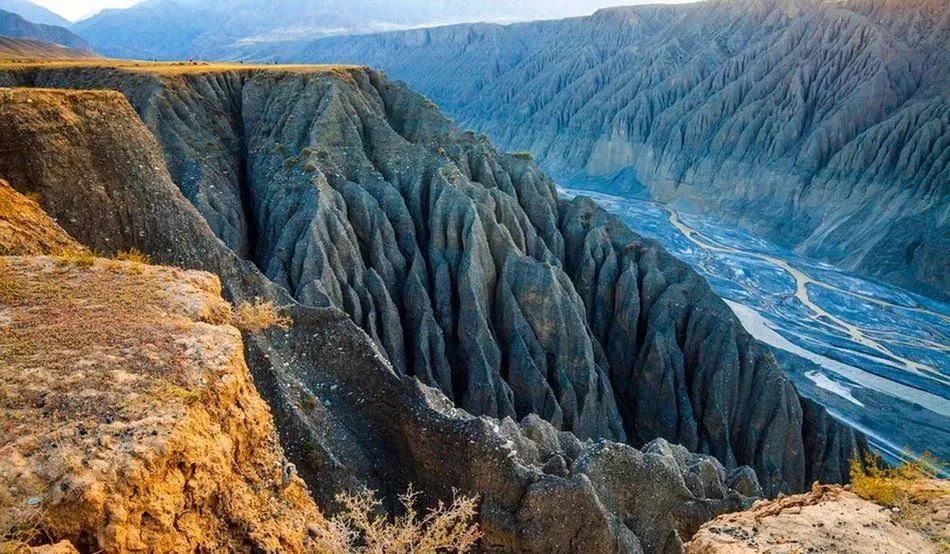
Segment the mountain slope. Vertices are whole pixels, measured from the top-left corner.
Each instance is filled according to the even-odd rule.
[[[83,51],[92,50],[83,39],[64,28],[55,26],[33,23],[14,13],[0,10],[0,35],[13,38],[28,39],[61,45],[70,48]]]
[[[801,252],[941,299],[950,295],[950,280],[945,264],[950,248],[947,235],[950,189],[950,82],[942,68],[950,65],[950,4],[936,0],[909,0],[825,2],[814,0],[733,0],[681,6],[649,6],[603,10],[588,18],[505,26],[469,25],[356,37],[327,38],[305,46],[293,45],[248,50],[249,56],[365,63],[380,67],[426,93],[464,125],[484,131],[506,148],[532,151],[543,168],[569,182],[623,192],[644,185],[656,199],[724,218]],[[465,68],[466,79],[458,78],[458,67]]]
[[[33,23],[45,25],[64,27],[68,28],[71,24],[69,21],[53,12],[28,0],[0,0],[0,10],[14,13]]]
[[[356,68],[237,69],[144,66],[51,68],[25,66],[2,75],[11,84],[45,87],[116,88],[123,91],[161,143],[174,181],[225,243],[304,304],[341,309],[370,336],[398,375],[410,375],[442,391],[456,405],[474,414],[520,420],[533,414],[583,438],[623,440],[638,446],[660,437],[715,456],[729,469],[751,464],[769,493],[802,489],[814,480],[839,481],[847,478],[847,462],[860,440],[818,408],[800,399],[766,348],[755,342],[700,277],[651,242],[641,239],[587,200],[559,202],[552,183],[530,162],[497,153],[485,140],[458,130],[422,98],[377,73]],[[41,168],[7,160],[0,167],[26,186],[40,179]],[[178,243],[191,233],[177,230],[174,249],[199,247]],[[101,228],[69,230],[86,244],[83,233],[101,234]],[[136,245],[151,253],[168,248],[161,243]],[[233,261],[212,271],[233,272]]]
[[[456,0],[405,0],[398,2],[375,0],[352,0],[348,2],[285,0],[215,0],[152,0],[127,9],[106,11],[75,25],[75,30],[87,39],[100,51],[113,57],[174,59],[230,57],[241,44],[268,43],[279,40],[308,40],[320,36],[359,33],[472,21],[506,21],[558,17],[589,13],[591,1],[571,0],[554,3],[536,0],[515,3],[499,0],[468,2]],[[605,0],[595,3],[602,6],[623,4],[622,0]]]
[[[12,61],[17,60],[23,61],[34,60],[58,60],[92,58],[97,56],[88,50],[76,50],[52,43],[28,39],[22,39],[0,36],[0,60]]]

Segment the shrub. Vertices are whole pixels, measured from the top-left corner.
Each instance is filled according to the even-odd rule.
[[[81,267],[90,267],[96,262],[96,257],[91,251],[80,248],[66,248],[53,251],[52,256],[57,265],[77,265]]]
[[[475,498],[456,495],[450,505],[440,502],[420,518],[416,511],[418,493],[411,488],[400,499],[405,515],[390,518],[380,514],[381,503],[371,491],[364,491],[355,495],[345,494],[338,495],[337,499],[343,506],[342,512],[330,520],[316,538],[326,550],[334,554],[356,553],[417,554],[434,554],[447,552],[464,553],[472,549],[481,536],[478,526],[474,521],[477,510],[477,502]]]
[[[517,159],[522,160],[529,161],[533,159],[532,153],[525,151],[512,152],[512,156]]]
[[[278,327],[285,330],[289,329],[293,320],[288,316],[281,314],[276,306],[270,301],[262,301],[258,298],[251,302],[242,303],[234,309],[232,320],[233,325],[242,330],[253,333],[258,333],[274,327]]]
[[[126,261],[144,264],[148,264],[151,262],[150,257],[137,249],[134,248],[127,251],[117,253],[113,258],[119,261]]]
[[[876,454],[865,454],[864,464],[856,457],[850,461],[850,474],[853,491],[863,498],[888,507],[904,507],[910,504],[915,491],[915,483],[921,480],[935,478],[941,470],[942,466],[937,459],[928,452],[918,457],[909,454],[896,468],[885,465]]]

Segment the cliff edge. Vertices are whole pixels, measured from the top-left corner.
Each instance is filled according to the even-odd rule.
[[[0,420],[4,425],[0,447],[0,526],[9,541],[3,550],[61,542],[62,551],[156,551],[177,552],[210,551],[303,552],[316,550],[306,529],[324,521],[302,482],[284,457],[269,409],[252,384],[238,330],[220,321],[230,308],[221,298],[218,278],[206,273],[95,258],[82,254],[65,257],[0,257],[0,363],[5,369],[0,391]]]

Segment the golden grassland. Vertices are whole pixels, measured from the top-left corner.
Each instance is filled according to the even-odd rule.
[[[227,71],[239,71],[254,72],[258,71],[308,73],[335,73],[363,69],[365,66],[337,64],[275,64],[191,61],[159,62],[128,60],[98,59],[68,59],[50,60],[0,59],[0,70],[57,69],[116,69],[162,76],[194,75]]]
[[[896,466],[887,466],[874,454],[867,454],[862,464],[856,457],[851,462],[850,474],[851,480],[851,490],[860,497],[891,509],[895,519],[906,527],[920,531],[931,539],[942,552],[950,552],[950,536],[946,523],[939,517],[933,518],[934,513],[945,513],[950,507],[950,481],[937,478],[946,465],[928,452],[919,456],[905,455],[905,460]]]

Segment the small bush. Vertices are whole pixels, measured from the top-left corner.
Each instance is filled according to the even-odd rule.
[[[79,248],[67,248],[60,249],[52,253],[52,256],[57,265],[77,265],[81,267],[91,267],[95,262],[97,258],[91,251]]]
[[[408,492],[399,498],[406,514],[392,518],[380,514],[381,503],[370,490],[353,495],[343,493],[336,498],[343,506],[342,513],[333,518],[316,538],[327,551],[334,554],[363,553],[410,554],[465,553],[470,551],[482,536],[475,521],[478,501],[474,498],[456,495],[450,506],[440,502],[420,518],[416,511],[417,494],[410,485]]]
[[[133,262],[143,264],[147,264],[151,263],[150,256],[134,248],[127,251],[117,253],[114,257],[115,260]]]
[[[530,161],[534,158],[531,153],[526,151],[520,151],[512,153],[513,157],[520,160]]]
[[[863,466],[856,457],[850,461],[850,474],[853,491],[863,498],[888,507],[904,507],[911,503],[916,483],[924,479],[934,479],[943,467],[936,458],[926,451],[920,457],[906,456],[907,460],[894,467],[890,467],[883,463],[877,454],[865,454]]]
[[[293,319],[280,313],[277,307],[270,301],[263,301],[256,299],[252,302],[245,302],[234,308],[232,319],[234,326],[242,330],[253,333],[258,333],[274,327],[278,327],[285,330],[289,329]]]

